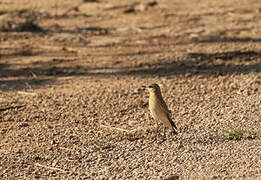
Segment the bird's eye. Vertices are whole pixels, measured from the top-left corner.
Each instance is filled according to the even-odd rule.
[[[147,86],[150,88],[152,88],[152,86]]]

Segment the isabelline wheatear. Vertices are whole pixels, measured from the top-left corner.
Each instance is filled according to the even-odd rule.
[[[160,88],[158,84],[151,84],[153,85],[149,85],[148,88],[150,94],[149,99],[149,108],[152,116],[155,120],[160,121],[165,125],[164,130],[164,141],[166,137],[166,127],[170,128],[176,135],[177,131],[177,128],[173,121],[172,121],[170,117],[170,113],[166,104],[164,100],[163,99]]]

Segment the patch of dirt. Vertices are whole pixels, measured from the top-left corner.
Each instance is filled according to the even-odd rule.
[[[256,0],[244,1],[191,1],[164,0],[156,1],[146,0],[139,2],[113,0],[107,1],[55,1],[47,0],[43,1],[21,0],[19,2],[5,1],[0,2],[0,173],[1,179],[44,179],[48,178],[69,179],[254,179],[261,179],[261,88],[261,48],[260,44],[261,22],[261,2]],[[161,83],[163,96],[172,113],[172,117],[178,128],[179,132],[176,136],[168,132],[166,142],[160,143],[163,125],[152,120],[148,110],[148,92],[142,87],[153,83]],[[18,28],[23,22],[33,22],[38,31],[30,26],[25,29]],[[153,143],[159,128],[158,139]]]

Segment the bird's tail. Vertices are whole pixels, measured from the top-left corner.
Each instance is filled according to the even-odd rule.
[[[172,130],[174,134],[177,134],[178,133],[177,128],[177,127],[173,121],[170,121],[172,126]]]
[[[173,134],[178,134],[178,133],[177,129],[172,128],[174,129],[172,130]]]

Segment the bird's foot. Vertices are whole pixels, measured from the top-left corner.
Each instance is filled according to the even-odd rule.
[[[161,144],[166,141],[166,137],[163,137],[159,142],[159,144]]]

